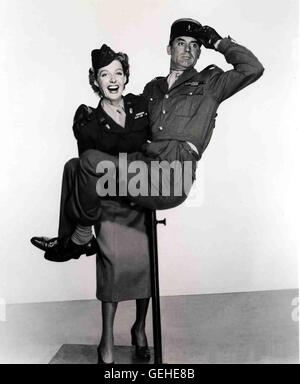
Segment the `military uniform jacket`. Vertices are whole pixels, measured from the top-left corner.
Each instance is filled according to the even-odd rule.
[[[95,149],[115,155],[121,152],[131,152],[140,151],[142,146],[151,137],[148,119],[147,106],[147,100],[142,96],[138,96],[129,94],[124,97],[124,104],[126,115],[126,120],[125,127],[120,126],[105,112],[101,106],[101,101],[96,109],[84,105],[80,105],[75,114],[73,125],[73,131],[77,140],[79,155],[89,149]]]
[[[233,65],[234,69],[225,72],[213,64],[199,73],[193,68],[185,71],[168,90],[167,77],[156,78],[145,86],[143,94],[148,100],[150,123],[154,141],[168,139],[172,139],[191,142],[196,146],[201,156],[210,141],[215,124],[216,112],[221,102],[255,81],[262,75],[264,68],[255,56],[246,48],[234,42],[229,38],[224,38],[219,44],[218,51],[224,54],[226,61]]]

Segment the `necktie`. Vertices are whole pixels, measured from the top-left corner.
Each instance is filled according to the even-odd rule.
[[[175,82],[183,72],[184,71],[171,71],[171,73],[169,75],[167,80],[169,88],[170,89]]]

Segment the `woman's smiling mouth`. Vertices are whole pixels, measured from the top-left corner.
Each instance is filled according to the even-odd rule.
[[[117,93],[119,89],[119,86],[117,85],[111,85],[107,87],[108,91],[112,93]]]

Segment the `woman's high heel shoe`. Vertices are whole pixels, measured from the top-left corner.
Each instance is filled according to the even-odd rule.
[[[98,363],[96,364],[103,364],[110,365],[115,364],[114,361],[109,363],[104,362],[101,354],[100,346],[99,345],[97,349],[98,359]]]
[[[131,331],[132,345],[135,346],[135,354],[137,358],[144,360],[150,360],[151,357],[150,352],[147,341],[146,339],[146,346],[139,346],[137,343],[136,336],[134,330],[134,328],[132,328]]]

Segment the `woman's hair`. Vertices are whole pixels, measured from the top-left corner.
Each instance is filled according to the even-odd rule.
[[[121,64],[123,69],[124,75],[126,76],[126,80],[125,85],[128,83],[129,79],[130,72],[129,71],[129,62],[128,55],[124,53],[120,52],[119,51],[116,55],[114,60],[118,60]],[[94,92],[101,96],[101,91],[98,85],[97,84],[97,78],[98,72],[100,68],[97,69],[91,68],[89,70],[89,82]]]

